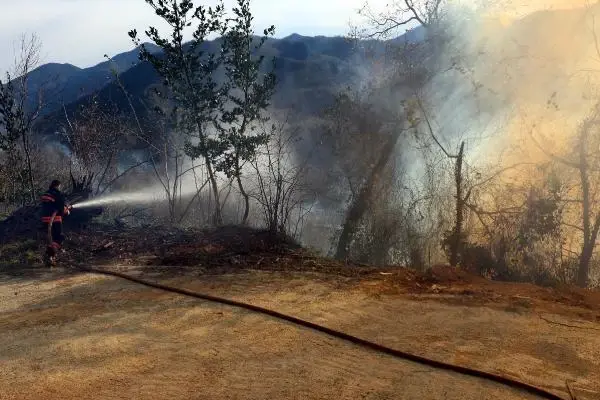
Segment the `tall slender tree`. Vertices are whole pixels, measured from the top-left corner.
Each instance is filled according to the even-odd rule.
[[[151,63],[162,78],[165,86],[170,89],[171,98],[177,111],[178,121],[189,136],[185,146],[186,154],[191,157],[204,159],[212,189],[215,202],[213,221],[216,226],[223,223],[215,166],[216,161],[223,153],[222,142],[211,131],[215,124],[223,107],[226,91],[217,81],[215,76],[224,61],[222,51],[211,51],[207,41],[212,34],[223,35],[226,31],[225,9],[221,1],[215,7],[195,6],[191,0],[145,0],[168,25],[171,29],[170,37],[162,37],[157,28],[151,26],[145,32],[146,36],[161,49],[162,53],[152,53],[142,44],[135,29],[130,31],[129,35],[136,45],[140,47],[140,59]],[[184,43],[184,30],[193,29],[191,41]]]
[[[230,178],[235,178],[244,201],[243,225],[247,223],[250,207],[250,196],[245,189],[242,180],[242,169],[245,163],[254,159],[258,147],[267,143],[269,139],[268,134],[257,130],[256,122],[266,122],[265,111],[269,106],[276,84],[274,65],[265,73],[261,72],[265,57],[259,53],[266,40],[276,32],[274,26],[265,29],[261,38],[256,37],[252,28],[253,17],[250,7],[250,0],[237,0],[237,7],[233,8],[234,17],[228,20],[232,24],[223,38],[224,64],[228,89],[227,102],[220,117],[220,131],[222,143],[227,146],[227,150],[218,165],[218,170],[223,172]]]

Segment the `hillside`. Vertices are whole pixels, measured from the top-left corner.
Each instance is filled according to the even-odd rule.
[[[497,91],[505,88],[497,75],[509,66],[508,61],[514,60],[510,80],[508,84],[511,89],[536,85],[528,91],[547,96],[546,92],[539,89],[559,80],[561,86],[564,75],[572,76],[574,68],[596,68],[587,64],[596,57],[588,51],[592,46],[592,37],[586,24],[578,23],[590,19],[589,14],[600,10],[599,6],[588,9],[547,10],[531,13],[505,27],[491,19],[484,28],[490,32],[490,38],[479,32],[468,32],[467,36],[486,43],[482,50],[484,66],[477,71],[486,85]],[[332,94],[350,84],[355,84],[365,77],[360,75],[365,60],[363,49],[367,48],[375,54],[382,54],[389,45],[423,40],[426,31],[422,28],[416,28],[399,37],[385,42],[374,40],[351,42],[342,37],[308,36],[293,34],[281,39],[269,39],[262,51],[265,56],[274,58],[279,85],[274,101],[274,107],[286,109],[293,107],[296,112],[311,114],[318,112],[331,100]],[[99,102],[115,104],[120,111],[128,113],[129,109],[122,92],[112,81],[112,68],[122,72],[122,81],[136,102],[137,112],[144,113],[146,108],[138,101],[146,96],[150,87],[159,81],[151,67],[137,60],[138,50],[134,50],[113,56],[111,62],[104,61],[93,67],[82,69],[69,64],[44,64],[30,74],[30,103],[37,101],[37,93],[42,86],[47,104],[42,113],[45,117],[38,122],[38,131],[47,135],[56,132],[64,123],[64,103],[70,116],[75,114],[81,104],[89,102],[91,94],[97,92]],[[216,48],[217,42],[206,43],[206,49]]]
[[[274,60],[279,85],[272,104],[277,108],[287,109],[293,107],[295,112],[312,114],[321,111],[323,107],[329,103],[334,93],[360,78],[357,74],[360,66],[365,61],[359,50],[368,47],[381,54],[389,42],[370,41],[354,42],[342,37],[329,37],[321,36],[311,37],[294,34],[281,39],[269,39],[261,50],[263,55]],[[61,68],[59,83],[52,88],[51,97],[55,99],[49,103],[45,110],[44,117],[38,123],[38,131],[45,135],[50,135],[57,131],[65,122],[64,117],[63,102],[69,115],[75,115],[80,106],[90,101],[90,95],[96,92],[97,100],[103,104],[113,104],[122,112],[129,113],[129,106],[122,91],[112,79],[111,66],[107,61],[89,69],[79,69],[73,66]],[[134,100],[136,111],[142,115],[147,111],[141,100],[146,98],[149,88],[159,82],[158,77],[151,65],[135,61],[137,57],[137,50],[118,55],[112,58],[121,72],[122,82]],[[39,88],[38,82],[47,81],[49,76],[56,76],[55,66],[47,64],[32,73],[35,78],[33,88]],[[422,37],[420,28],[396,39],[392,41],[418,40]],[[213,41],[206,44],[206,49],[216,49],[217,42]],[[33,89],[29,97],[34,98],[35,93]]]
[[[30,72],[28,79],[28,105],[34,108],[38,101],[40,92],[45,103],[40,115],[47,115],[61,108],[63,104],[70,104],[99,90],[111,82],[113,78],[113,70],[122,71],[128,70],[138,62],[139,49],[135,49],[114,56],[111,61],[104,61],[94,66],[87,68],[80,68],[70,64],[51,63],[42,65]],[[150,51],[157,51],[155,46],[148,44]]]

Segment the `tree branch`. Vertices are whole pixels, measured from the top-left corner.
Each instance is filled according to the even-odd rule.
[[[425,109],[419,96],[415,95],[416,99],[420,109],[424,117],[430,134],[433,139],[438,146],[448,158],[452,158],[454,159],[458,158],[458,155],[454,155],[449,153],[437,138],[432,127],[430,120]]]
[[[102,195],[104,193],[119,179],[130,171],[150,161],[146,160],[132,166],[128,168],[120,174],[118,175],[109,182],[108,182],[106,186],[98,195]]]
[[[533,129],[529,132],[531,138],[538,149],[539,149],[548,157],[564,165],[568,166],[572,168],[579,169],[580,165],[577,163],[570,161],[559,156],[546,150],[537,140],[534,136],[533,133]]]

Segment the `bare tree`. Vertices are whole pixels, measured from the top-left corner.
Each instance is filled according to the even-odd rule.
[[[354,240],[350,252],[351,258],[358,261],[375,265],[401,264],[419,268],[424,264],[423,251],[419,248],[418,209],[424,199],[407,187],[406,165],[397,158],[391,158],[384,169],[367,211],[361,220],[354,236]]]
[[[435,144],[447,158],[454,161],[454,167],[455,207],[455,217],[454,226],[451,234],[449,238],[450,244],[450,254],[449,261],[451,266],[457,266],[459,262],[460,247],[463,236],[463,225],[464,221],[465,205],[468,201],[472,193],[471,189],[465,191],[464,174],[463,170],[465,157],[465,140],[461,141],[459,147],[458,152],[454,153],[449,152],[438,138],[430,120],[426,110],[418,94],[415,97],[419,110],[420,115],[425,124],[428,134]]]
[[[33,147],[32,140],[32,128],[43,107],[43,94],[41,89],[38,93],[38,101],[36,107],[31,110],[28,105],[29,93],[29,73],[38,66],[40,60],[41,42],[35,34],[30,36],[22,35],[19,41],[19,47],[16,51],[13,73],[7,73],[5,83],[0,78],[0,149],[9,152],[19,151],[23,154],[30,201],[35,202],[37,195],[32,158]]]
[[[458,139],[444,121],[439,130],[434,124],[434,113],[424,103],[439,104],[436,93],[450,91],[455,87],[466,83],[473,86],[473,91],[468,93],[467,97],[476,98],[481,86],[472,76],[467,60],[475,59],[471,54],[467,54],[454,39],[446,12],[446,2],[442,0],[399,0],[388,5],[384,11],[376,13],[366,6],[361,12],[367,19],[370,28],[365,32],[368,37],[383,37],[399,33],[399,30],[420,26],[424,32],[423,38],[403,41],[397,49],[392,49],[392,58],[395,68],[389,79],[390,85],[400,91],[407,104],[407,116],[416,132],[423,132],[427,139],[424,147],[434,146],[447,160],[452,162],[452,176],[454,196],[452,230],[446,233],[445,241],[449,243],[449,263],[454,266],[459,264],[461,243],[464,239],[464,227],[468,204],[474,188],[468,186],[466,168],[466,143],[464,139]],[[446,136],[457,143],[454,149],[441,136]],[[435,89],[438,83],[443,83],[446,87],[442,90]],[[417,138],[417,148],[423,138]],[[432,165],[423,165],[427,170]],[[439,197],[431,195],[431,199]]]
[[[553,160],[567,168],[571,169],[577,173],[579,182],[578,188],[581,198],[565,200],[580,205],[580,225],[574,225],[575,229],[581,233],[581,249],[579,255],[579,262],[577,278],[577,284],[582,287],[587,287],[589,282],[590,266],[600,228],[600,209],[594,211],[594,206],[600,199],[600,194],[595,184],[600,178],[600,156],[597,150],[600,143],[600,103],[597,103],[580,125],[574,139],[574,154],[563,156],[554,153],[545,148],[531,132],[531,137],[537,147]]]
[[[445,0],[396,0],[387,4],[385,10],[377,12],[367,3],[358,14],[366,18],[368,27],[361,35],[374,38],[387,37],[394,34],[398,34],[400,29],[409,29],[417,25],[425,27],[429,27],[434,25],[440,21]]]
[[[188,213],[193,203],[197,200],[204,189],[211,182],[210,173],[207,179],[201,179],[199,183],[197,171],[204,169],[206,165],[186,156],[184,138],[173,128],[176,117],[171,106],[157,95],[152,100],[156,105],[152,118],[155,131],[150,135],[138,124],[138,137],[143,139],[148,145],[146,150],[149,155],[149,163],[157,180],[162,188],[168,204],[169,220],[171,224],[181,223]],[[195,193],[191,194],[185,187],[187,176],[193,176],[196,187]]]
[[[97,195],[107,190],[118,180],[119,154],[124,148],[125,139],[129,134],[130,130],[128,125],[115,109],[104,109],[97,101],[96,96],[92,96],[88,104],[82,105],[75,119],[69,118],[65,111],[65,117],[67,121],[67,128],[63,134],[70,148],[70,170],[73,177],[84,178],[88,183],[88,189],[92,195]]]
[[[262,208],[264,222],[271,233],[286,233],[297,236],[299,227],[303,219],[310,210],[314,201],[314,194],[306,181],[309,166],[310,154],[300,161],[295,157],[297,141],[301,140],[298,129],[290,127],[285,119],[268,127],[266,123],[262,124],[263,133],[270,139],[267,143],[257,154],[250,163],[255,172],[257,182],[256,189],[250,194]]]
[[[345,93],[338,96],[335,103],[326,113],[323,142],[331,151],[329,158],[333,161],[334,175],[343,177],[343,181],[349,192],[349,205],[342,226],[334,257],[345,260],[349,254],[351,242],[362,219],[370,207],[375,193],[382,181],[382,177],[396,149],[396,145],[402,135],[407,129],[402,117],[388,111],[378,103],[380,91],[376,88],[368,93]]]
[[[385,84],[374,90],[374,105],[380,110],[376,115],[371,115],[365,129],[360,129],[360,136],[367,137],[377,131],[377,139],[370,138],[376,149],[373,153],[377,155],[364,170],[365,174],[353,191],[353,197],[347,212],[336,250],[336,258],[343,259],[347,257],[350,243],[360,221],[368,209],[375,189],[380,182],[383,173],[395,152],[396,146],[403,133],[415,127],[414,115],[417,110],[408,101],[413,96],[413,92],[424,87],[436,71],[430,70],[431,56],[436,51],[432,43],[418,44],[406,42],[397,48],[387,49],[395,60],[397,70],[386,79]],[[370,38],[379,38],[386,37],[402,28],[411,28],[412,23],[429,28],[439,23],[442,1],[436,0],[417,2],[410,0],[404,0],[388,5],[384,12],[374,13],[368,5],[363,8],[360,13],[367,18],[367,28],[359,36]],[[383,111],[386,103],[400,104],[400,112]],[[355,118],[360,118],[361,114],[355,114]]]
[[[131,131],[132,135],[144,145],[147,158],[125,170],[107,185],[111,187],[115,180],[145,164],[149,164],[164,193],[168,206],[169,220],[171,224],[181,223],[190,211],[194,202],[198,201],[202,192],[207,185],[212,182],[210,170],[207,179],[199,176],[198,171],[206,168],[206,164],[198,163],[193,159],[187,158],[184,138],[173,128],[177,126],[177,117],[176,110],[171,102],[160,94],[167,88],[159,85],[151,90],[148,100],[152,107],[139,99],[145,108],[150,123],[145,126],[153,126],[151,130],[144,127],[133,104],[133,99],[121,80],[119,71],[113,67],[112,71],[115,82],[124,95],[134,120],[134,127]],[[192,197],[188,199],[189,191],[183,192],[184,180],[192,174],[196,190]],[[221,216],[222,210],[220,206],[218,212]],[[217,192],[217,198],[220,198],[220,192]],[[104,56],[110,61],[110,57]]]

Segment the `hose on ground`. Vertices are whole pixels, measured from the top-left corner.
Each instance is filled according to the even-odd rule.
[[[544,389],[517,380],[487,372],[435,360],[394,349],[372,342],[304,320],[272,310],[246,303],[196,292],[180,288],[172,287],[138,278],[114,271],[85,267],[78,267],[79,271],[116,277],[149,287],[186,296],[227,305],[248,310],[266,315],[326,334],[362,347],[398,358],[407,360],[434,368],[450,371],[461,374],[486,380],[524,391],[549,400],[564,400],[563,398]]]

